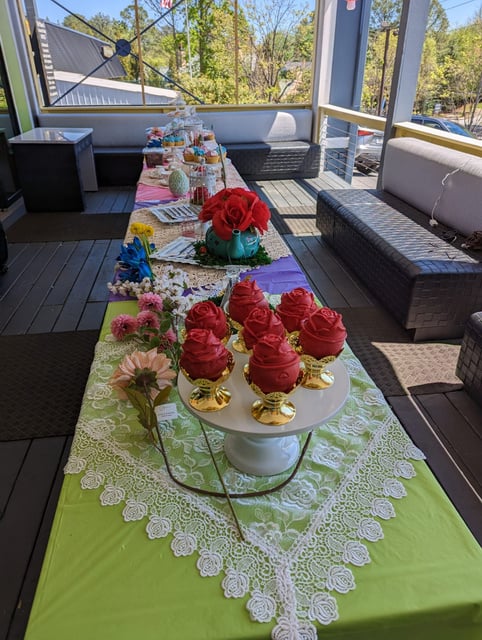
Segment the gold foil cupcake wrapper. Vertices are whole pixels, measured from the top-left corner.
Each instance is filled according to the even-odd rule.
[[[195,386],[189,397],[189,402],[190,406],[199,411],[206,412],[219,411],[228,405],[231,399],[231,392],[221,384],[230,377],[235,364],[233,355],[229,352],[228,362],[226,367],[218,378],[214,381],[206,378],[192,378],[182,366],[181,371],[188,381]]]
[[[334,384],[335,380],[333,372],[326,367],[336,360],[342,352],[343,348],[337,355],[331,355],[318,359],[303,352],[303,349],[299,343],[299,331],[295,331],[289,335],[288,340],[293,349],[299,354],[305,370],[305,377],[302,384],[303,388],[319,390],[329,388]]]
[[[262,424],[269,426],[281,426],[286,424],[293,420],[296,414],[296,406],[287,398],[302,384],[305,374],[300,368],[300,372],[296,381],[292,388],[289,392],[277,392],[264,393],[257,385],[252,382],[249,372],[249,364],[244,364],[243,373],[246,381],[251,388],[260,398],[253,403],[251,409],[251,414],[253,418]]]

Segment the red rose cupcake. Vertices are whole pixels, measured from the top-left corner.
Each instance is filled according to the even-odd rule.
[[[248,350],[252,349],[255,343],[263,336],[269,333],[280,336],[285,336],[285,328],[280,318],[268,307],[255,307],[249,313],[244,322],[243,328],[241,333],[245,344]]]
[[[195,328],[210,329],[218,339],[223,340],[226,336],[229,330],[225,313],[222,309],[209,300],[195,303],[188,312],[185,319],[185,327],[187,332]]]
[[[303,321],[298,340],[299,345],[303,348],[303,353],[318,359],[328,356],[335,356],[339,354],[343,348],[347,333],[342,320],[342,315],[327,307],[323,307],[318,309]]]
[[[180,365],[190,378],[194,380],[199,378],[203,378],[214,381],[218,379],[228,364],[230,353],[219,339],[215,336],[211,330],[207,329],[194,328],[189,331],[185,341],[182,346],[182,351],[180,359]]]
[[[294,331],[300,330],[302,320],[309,316],[318,308],[315,302],[313,293],[302,287],[298,287],[288,292],[282,293],[280,302],[276,308],[276,313],[281,319],[286,329],[290,333]]]
[[[289,393],[293,388],[300,373],[300,358],[288,342],[286,337],[266,333],[253,347],[253,353],[249,359],[249,375],[251,382],[258,386],[264,394],[276,392]]]
[[[234,285],[229,299],[229,314],[233,320],[244,325],[244,321],[252,309],[256,307],[269,307],[268,302],[264,296],[263,291],[260,289],[255,280],[246,279]]]

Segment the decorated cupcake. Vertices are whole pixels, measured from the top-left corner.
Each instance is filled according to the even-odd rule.
[[[187,147],[184,149],[183,156],[185,161],[188,162],[194,162],[195,158],[194,151],[192,147]]]
[[[205,150],[201,147],[197,146],[193,146],[192,149],[194,158],[194,162],[196,162],[200,163],[202,159],[205,159]]]
[[[205,155],[206,163],[209,164],[215,164],[220,162],[220,157],[218,152],[217,149],[206,150]]]
[[[287,341],[286,337],[272,334],[266,334],[257,341],[253,348],[253,353],[249,359],[249,375],[251,382],[258,386],[264,394],[275,392],[289,393],[295,385],[300,373],[300,357]]]
[[[175,146],[175,142],[174,137],[175,136],[169,135],[163,137],[162,143],[164,147],[171,147]]]
[[[214,381],[218,379],[226,368],[231,354],[214,334],[210,329],[194,328],[187,332],[186,341],[182,345],[182,350],[180,360],[180,366],[192,380],[200,379],[202,378]]]
[[[297,287],[290,291],[282,293],[280,302],[276,308],[276,312],[282,321],[286,329],[289,333],[300,330],[302,320],[309,316],[318,308],[315,302],[313,293],[302,287]]]
[[[213,141],[215,140],[215,136],[214,131],[213,131],[209,129],[203,129],[202,134],[203,140],[206,141]]]
[[[229,332],[229,329],[224,311],[210,300],[195,303],[188,312],[185,319],[185,327],[187,331],[195,328],[210,329],[218,339],[223,340]]]
[[[269,333],[280,336],[285,336],[285,329],[283,324],[279,317],[275,315],[273,311],[268,307],[254,307],[245,319],[242,331],[242,336],[247,349],[251,350],[261,337]]]
[[[252,309],[256,307],[269,307],[268,302],[264,296],[263,292],[254,280],[248,278],[240,282],[236,283],[233,287],[229,300],[229,314],[234,321],[242,324]]]
[[[342,315],[327,307],[318,308],[318,309],[302,322],[302,326],[298,338],[298,344],[303,348],[303,353],[318,359],[328,356],[337,356],[343,348],[347,333],[342,320]]]

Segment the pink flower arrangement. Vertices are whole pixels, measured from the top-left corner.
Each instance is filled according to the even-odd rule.
[[[164,301],[158,294],[146,293],[140,296],[138,300],[139,313],[135,316],[127,314],[121,314],[112,320],[110,326],[112,335],[116,341],[120,341],[132,339],[142,344],[150,350],[155,348],[158,352],[165,352],[170,358],[176,370],[180,353],[180,347],[176,333],[173,327],[173,321],[171,313],[165,309]]]
[[[138,306],[141,311],[148,311],[161,312],[163,309],[163,301],[161,297],[157,294],[148,292],[141,295],[138,300]]]
[[[114,336],[117,341],[121,341],[129,335],[133,334],[137,331],[138,327],[138,322],[136,318],[127,314],[121,314],[113,319],[110,326],[112,335]]]

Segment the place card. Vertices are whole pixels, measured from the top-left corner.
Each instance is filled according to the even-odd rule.
[[[169,421],[178,418],[178,414],[177,407],[176,403],[163,403],[165,404],[158,405],[155,409],[156,414],[159,421]]]

